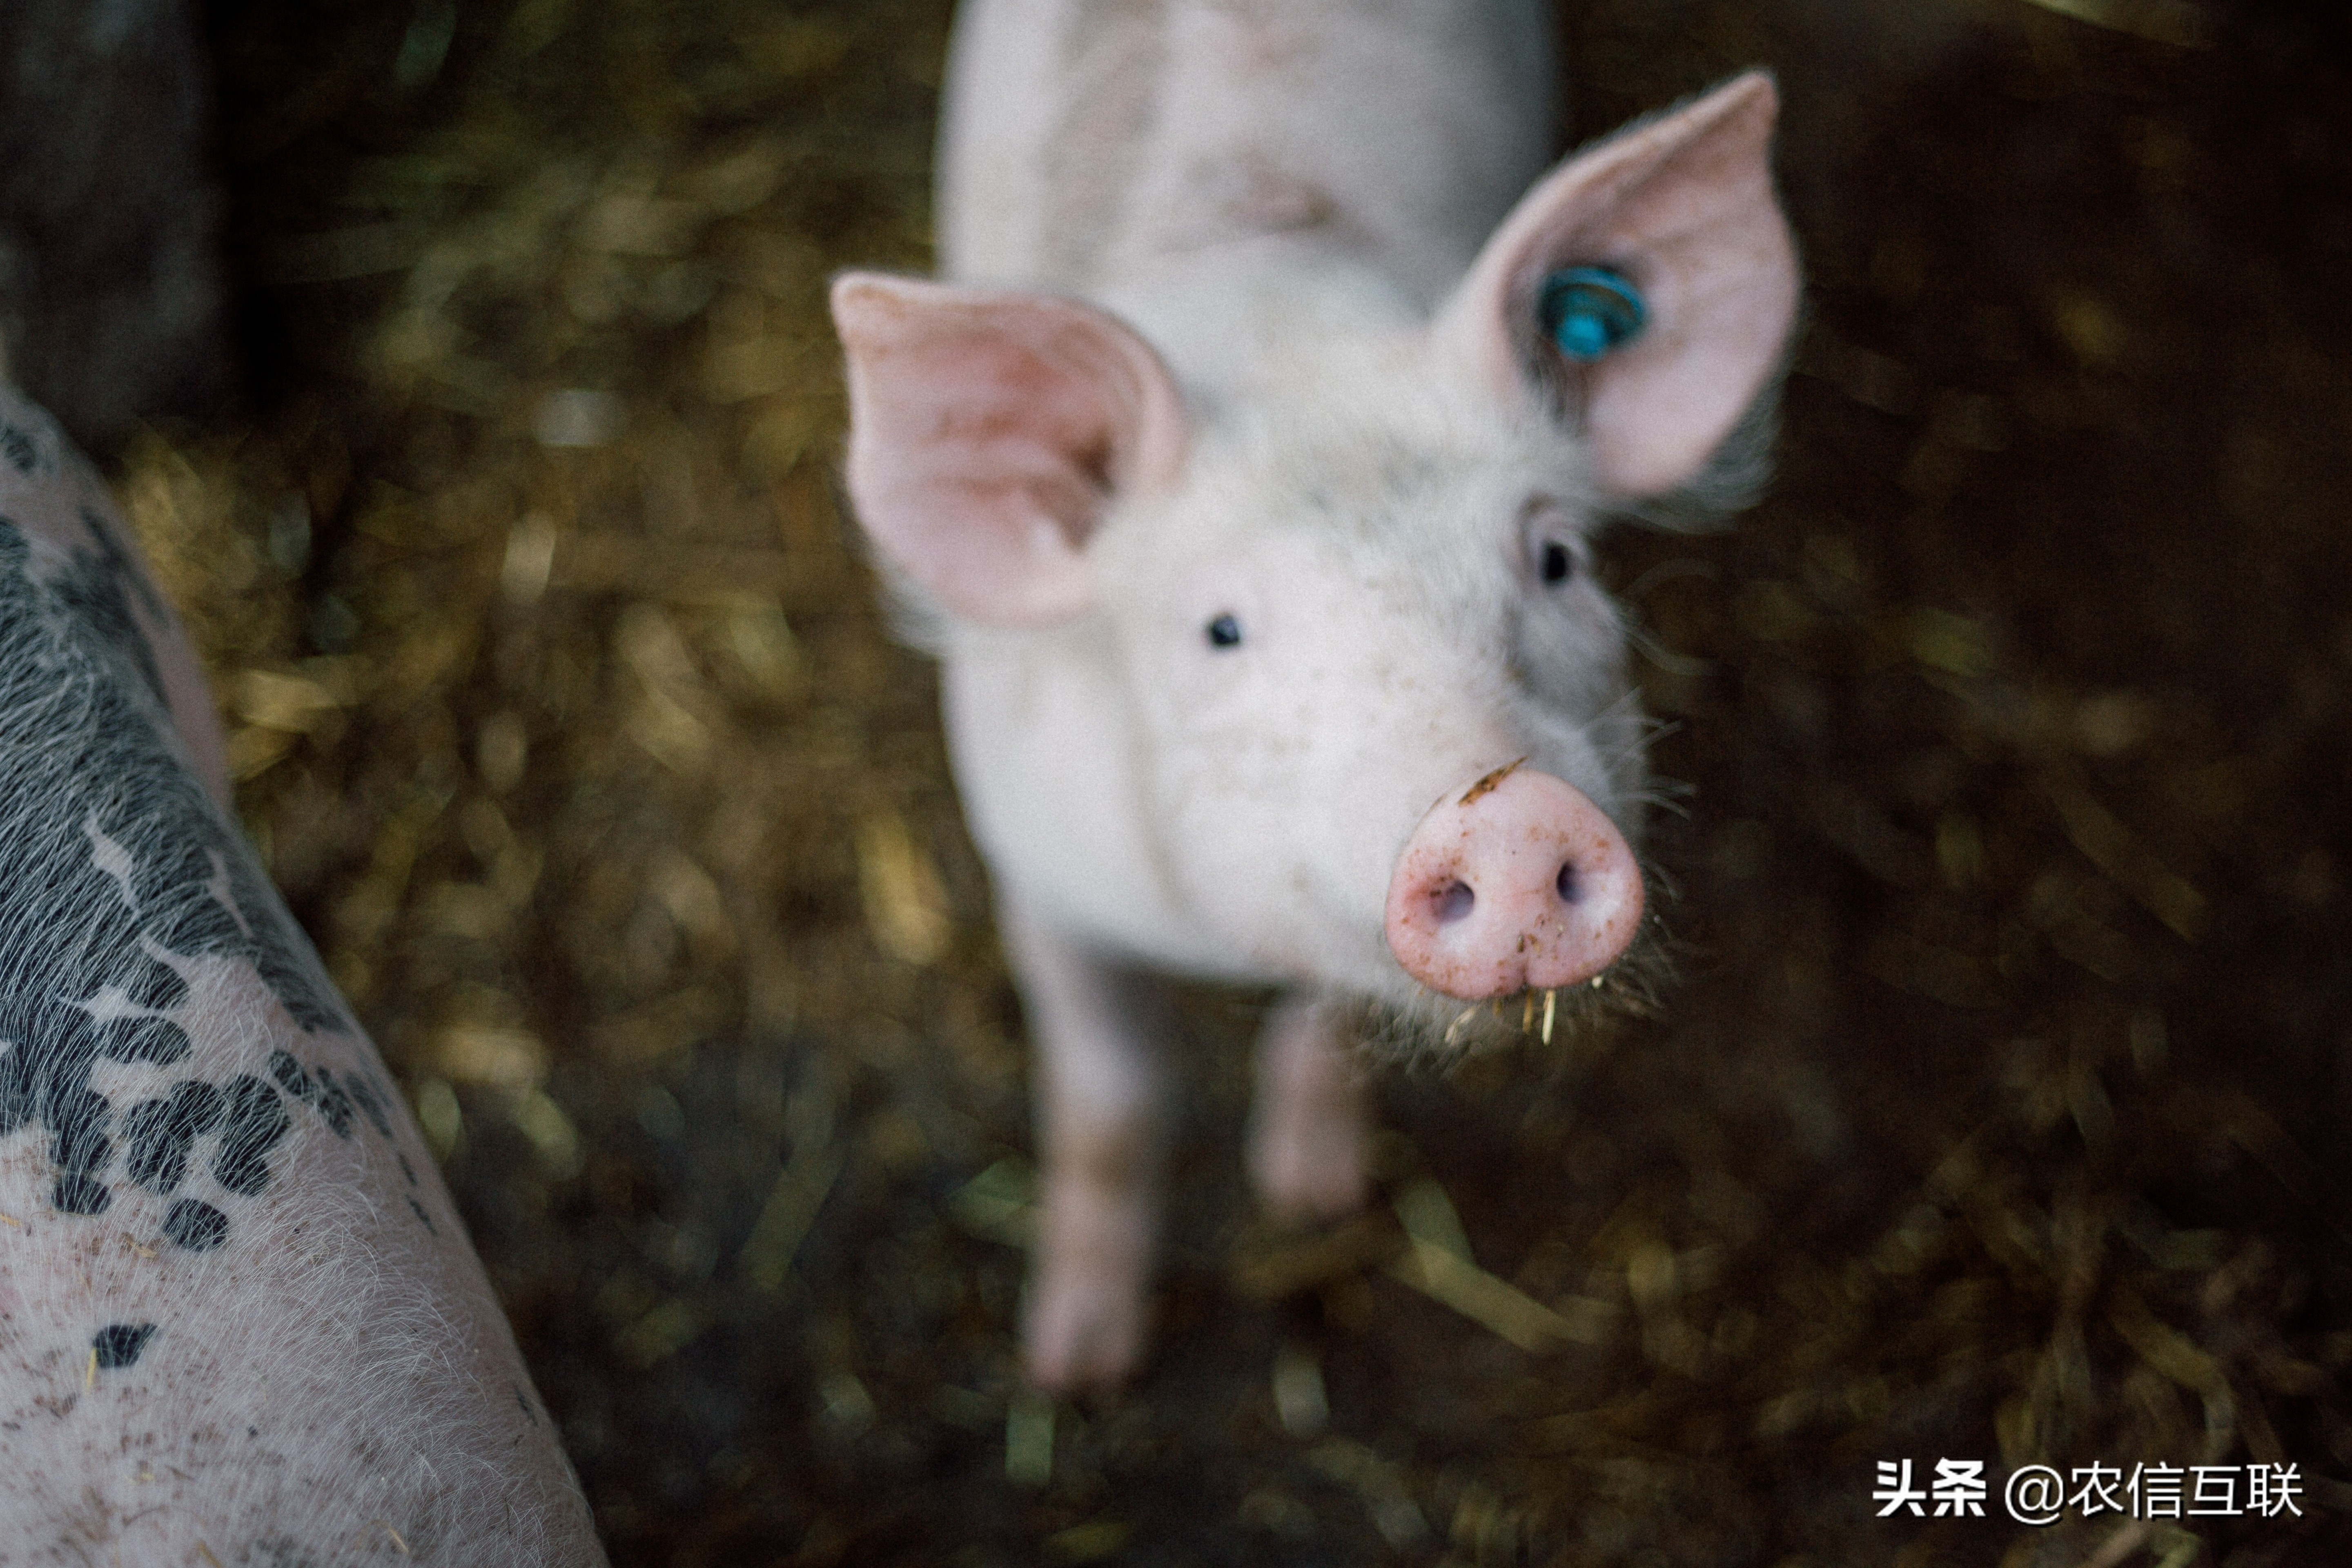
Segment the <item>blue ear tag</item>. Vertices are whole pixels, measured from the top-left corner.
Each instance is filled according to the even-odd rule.
[[[1630,281],[1613,269],[1580,266],[1550,274],[1544,281],[1537,305],[1540,325],[1569,360],[1585,364],[1598,360],[1636,336],[1646,323],[1647,309],[1641,294]]]

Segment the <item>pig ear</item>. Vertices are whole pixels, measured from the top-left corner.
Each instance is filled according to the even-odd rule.
[[[1677,110],[1573,156],[1534,186],[1490,239],[1436,321],[1437,343],[1504,395],[1535,398],[1586,436],[1604,489],[1626,499],[1656,498],[1695,479],[1775,372],[1793,321],[1798,288],[1793,243],[1774,195],[1769,157],[1778,98],[1770,75],[1754,70]],[[1546,279],[1575,268],[1602,268],[1631,284],[1644,319],[1630,337],[1588,359],[1571,359],[1538,321]]]
[[[846,354],[851,421],[847,484],[861,521],[892,563],[955,613],[992,624],[1041,623],[1081,610],[1094,592],[1094,572],[1083,548],[1117,496],[1169,483],[1180,462],[1184,434],[1180,395],[1165,365],[1137,334],[1109,315],[1079,302],[1028,293],[979,290],[853,272],[835,281],[831,310]]]

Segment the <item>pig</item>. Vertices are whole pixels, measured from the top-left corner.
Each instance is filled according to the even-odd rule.
[[[1364,1027],[1451,1045],[1477,1003],[1511,1026],[1607,981],[1642,946],[1643,735],[1620,612],[1592,575],[1590,538],[1612,515],[1682,520],[1752,490],[1799,292],[1794,247],[1769,174],[1775,84],[1752,71],[1543,170],[1552,117],[1547,17],[1519,1],[972,0],[959,16],[946,91],[937,190],[943,282],[850,272],[831,291],[850,400],[847,491],[883,567],[940,662],[950,759],[1038,1056],[1039,1213],[1024,1331],[1029,1376],[1051,1392],[1116,1384],[1142,1349],[1166,1134],[1162,973],[1281,988],[1263,1030],[1247,1165],[1266,1208],[1294,1220],[1345,1214],[1367,1196],[1368,1120],[1354,1038]]]
[[[604,1563],[577,1479],[406,1105],[235,825],[223,737],[185,632],[146,574],[104,487],[41,409],[0,386],[0,1564],[63,1562],[231,1565],[401,1559],[499,1568]]]

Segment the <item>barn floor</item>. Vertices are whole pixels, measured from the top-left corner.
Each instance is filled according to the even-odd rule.
[[[1024,1392],[1013,1357],[1031,1144],[1019,1018],[943,765],[931,668],[890,642],[836,493],[842,406],[822,284],[841,265],[926,266],[929,142],[946,19],[938,1],[216,0],[214,10],[249,390],[240,413],[143,435],[119,469],[128,510],[197,626],[231,721],[243,810],[283,887],[420,1110],[620,1563],[2189,1564],[2340,1563],[2352,1544],[2352,32],[2279,5],[2116,0],[1839,5],[1825,0],[1580,0],[1563,25],[1575,138],[1764,60],[1786,90],[1785,180],[1811,280],[1776,488],[1729,532],[1613,535],[1605,566],[1643,621],[1659,773],[1688,788],[1654,833],[1678,972],[1656,1014],[1384,1084],[1381,1203],[1328,1234],[1285,1236],[1256,1217],[1237,1168],[1254,995],[1189,998],[1183,1144],[1155,1356],[1121,1398],[1050,1405]],[[2300,1467],[2295,1512],[2013,1523],[1999,1478],[2029,1462]],[[1875,1518],[1880,1461],[1985,1460],[1987,1518]]]

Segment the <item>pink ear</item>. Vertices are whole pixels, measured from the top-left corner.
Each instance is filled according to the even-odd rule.
[[[1775,372],[1794,320],[1798,286],[1793,242],[1775,198],[1769,159],[1778,97],[1769,74],[1751,70],[1678,111],[1622,133],[1571,158],[1537,184],[1495,233],[1441,314],[1435,331],[1440,351],[1462,356],[1502,395],[1547,397],[1590,441],[1603,487],[1622,498],[1654,498],[1695,479]],[[1633,282],[1647,304],[1647,326],[1621,347],[1588,365],[1570,363],[1537,324],[1538,294],[1547,274],[1576,265],[1609,267]]]
[[[1039,623],[1079,611],[1094,591],[1092,568],[1082,549],[1117,496],[1171,481],[1180,463],[1184,433],[1180,395],[1165,365],[1134,331],[1094,307],[1049,296],[966,289],[855,272],[837,279],[831,293],[835,323],[846,353],[851,422],[847,481],[860,521],[892,562],[953,612],[987,623]]]

